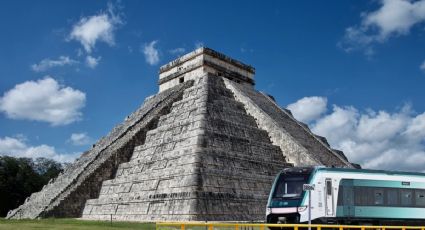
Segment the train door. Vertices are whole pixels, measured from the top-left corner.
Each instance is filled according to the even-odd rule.
[[[332,181],[330,178],[326,178],[325,183],[325,208],[326,216],[328,216],[330,217],[334,215],[334,201],[333,196]]]

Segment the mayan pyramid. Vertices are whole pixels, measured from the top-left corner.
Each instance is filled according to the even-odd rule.
[[[211,221],[216,220],[263,220],[268,193],[275,175],[285,167],[304,165],[322,165],[340,167],[353,167],[341,151],[331,149],[325,138],[313,134],[306,125],[294,119],[289,111],[278,106],[272,97],[254,89],[254,68],[208,48],[200,48],[161,67],[159,77],[159,93],[144,100],[143,105],[94,145],[55,179],[51,181],[39,192],[33,194],[18,208],[9,212],[7,218],[81,217],[85,219],[104,219],[150,221],[189,220]]]

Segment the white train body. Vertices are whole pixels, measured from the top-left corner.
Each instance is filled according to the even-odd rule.
[[[268,223],[306,223],[309,218],[308,203],[309,191],[302,191],[302,184],[313,184],[315,188],[311,193],[311,219],[317,223],[380,223],[395,222],[404,223],[408,222],[425,224],[425,174],[421,173],[394,172],[388,171],[314,167],[310,168],[292,168],[284,169],[277,177],[271,191],[267,207],[266,218]]]

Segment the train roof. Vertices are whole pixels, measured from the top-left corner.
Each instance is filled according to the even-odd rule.
[[[420,176],[425,177],[425,173],[417,172],[394,171],[384,170],[364,169],[341,168],[332,168],[324,167],[318,166],[320,167],[314,167],[316,172],[322,171],[327,172],[331,172],[350,173],[371,174],[378,174],[393,175],[412,176]]]
[[[299,173],[304,174],[308,173],[309,174],[317,168],[318,167],[312,166],[307,166],[305,167],[288,167],[283,169],[280,173]]]

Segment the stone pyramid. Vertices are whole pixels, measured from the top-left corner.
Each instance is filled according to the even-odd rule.
[[[85,219],[104,219],[148,221],[217,220],[263,220],[268,194],[275,175],[285,167],[305,165],[322,165],[340,167],[353,167],[341,151],[331,149],[324,138],[313,134],[306,125],[294,119],[289,111],[278,106],[273,98],[254,89],[254,68],[208,48],[200,48],[160,68],[159,93],[146,99],[143,105],[109,133],[39,192],[32,194],[23,205],[9,212],[8,218],[71,217],[81,217]]]

